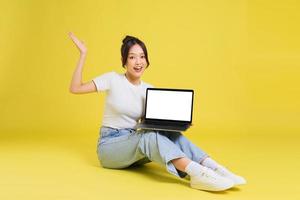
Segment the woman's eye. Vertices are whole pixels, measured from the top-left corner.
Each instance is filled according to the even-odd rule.
[[[131,56],[128,58],[132,59],[135,57]]]
[[[145,56],[141,56],[141,58],[145,58]]]

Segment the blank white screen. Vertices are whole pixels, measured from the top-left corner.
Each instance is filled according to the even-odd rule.
[[[146,113],[146,118],[162,119],[173,120],[187,121],[191,121],[192,94],[192,92],[188,91],[172,91],[152,90],[148,90],[147,104]]]

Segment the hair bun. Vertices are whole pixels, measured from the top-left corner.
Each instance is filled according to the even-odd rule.
[[[132,36],[126,35],[127,36],[123,39],[122,43],[123,41],[123,44],[128,42],[128,41],[136,39],[136,38]]]

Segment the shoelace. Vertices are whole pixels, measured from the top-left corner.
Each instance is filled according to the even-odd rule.
[[[209,178],[213,178],[215,181],[217,178],[213,171],[208,168],[204,168],[202,174],[201,172],[201,176],[204,176]]]
[[[217,171],[217,173],[223,176],[227,176],[230,175],[231,177],[230,173],[225,173],[225,171],[223,171],[228,169],[224,168],[224,170],[220,170],[216,169],[215,171]]]

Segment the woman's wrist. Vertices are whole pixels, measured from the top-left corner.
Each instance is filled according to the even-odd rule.
[[[86,57],[87,53],[86,52],[84,53],[81,52],[80,55],[80,57]]]

